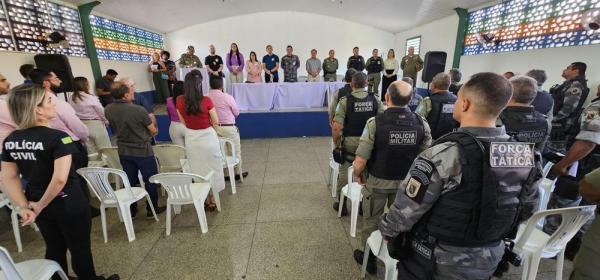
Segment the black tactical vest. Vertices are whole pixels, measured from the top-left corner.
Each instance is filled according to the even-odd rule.
[[[369,74],[373,73],[377,73],[383,71],[383,67],[384,67],[383,63],[384,63],[382,58],[380,57],[376,58],[378,59],[371,59],[370,63],[367,67],[367,71]]]
[[[524,192],[522,192],[523,186],[530,186],[535,178],[534,157],[534,149],[533,144],[517,142],[487,142],[465,132],[457,132],[446,135],[437,141],[434,145],[450,141],[458,143],[462,174],[460,185],[448,192],[441,195],[437,202],[420,222],[416,229],[424,230],[428,236],[435,238],[438,242],[455,246],[478,247],[492,246],[505,237],[514,227],[518,221]],[[420,232],[415,235],[424,234]]]
[[[350,95],[351,95],[352,91],[352,86],[351,88],[350,84],[346,84],[346,85],[338,90],[338,93],[337,100],[339,104],[339,100],[343,97],[346,97]]]
[[[419,148],[424,138],[424,130],[421,118],[407,108],[392,107],[388,109],[381,115],[377,116],[375,120],[376,130],[374,147],[372,156],[366,164],[370,174],[378,178],[389,180],[399,180],[404,179],[412,163],[417,156]]]
[[[583,109],[583,106],[587,98],[589,93],[589,89],[587,86],[587,82],[584,77],[580,77],[575,79],[566,81],[559,85],[555,85],[550,89],[550,93],[554,101],[553,114],[556,115],[560,110],[563,106],[566,93],[567,94],[569,93],[565,92],[570,88],[572,83],[576,81],[580,82],[584,88],[578,104],[576,108],[565,120],[566,123],[568,119],[573,121],[578,119]]]
[[[532,107],[528,107],[508,106],[499,116],[506,129],[506,133],[520,142],[525,142],[538,144],[544,142],[548,133],[548,124],[546,116],[538,112]]]
[[[346,113],[343,130],[343,135],[353,137],[360,137],[364,129],[366,123],[369,118],[376,116],[378,108],[377,107],[377,100],[375,96],[370,94],[366,97],[362,99],[357,98],[351,94],[347,96],[347,100]]]
[[[459,124],[453,118],[453,107],[457,97],[448,91],[443,93],[438,93],[430,95],[431,105],[431,110],[427,117],[428,123],[431,129],[432,137],[434,140],[450,132],[459,127]]]

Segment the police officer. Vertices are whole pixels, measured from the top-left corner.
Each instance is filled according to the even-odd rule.
[[[346,96],[340,98],[339,103],[337,104],[332,126],[332,136],[336,149],[333,156],[342,150],[344,155],[341,158],[337,157],[336,161],[340,164],[337,189],[338,195],[342,187],[347,184],[347,170],[350,166],[359,143],[359,140],[368,119],[377,115],[383,112],[383,107],[380,100],[374,96],[367,93],[366,89],[367,85],[367,76],[362,72],[358,72],[352,76],[352,80],[351,85],[352,89],[352,93]],[[333,208],[338,211],[339,202],[335,202]],[[342,215],[346,215],[347,211],[344,204],[342,211]]]
[[[298,56],[293,54],[293,47],[289,44],[286,49],[287,54],[281,58],[281,66],[284,72],[284,82],[298,82],[298,76],[297,71],[300,66],[300,61]]]
[[[590,172],[596,168],[600,167],[600,86],[598,86],[597,98],[593,99],[580,116],[580,125],[574,141],[565,156],[553,166],[549,176],[560,175],[556,183],[556,187],[548,205],[548,209],[578,206],[581,204],[590,204],[586,201],[582,201],[581,197],[578,191],[577,183],[582,179],[584,175]],[[581,236],[586,227],[584,226],[582,230],[567,244],[565,256],[572,260],[577,252],[581,242]],[[544,225],[544,231],[550,233],[554,232],[560,223],[559,219],[553,218],[549,218]],[[578,161],[577,175],[575,177],[567,175],[567,168]]]
[[[335,57],[335,52],[332,48],[329,52],[329,57],[323,60],[322,69],[323,67],[324,77],[324,81],[327,82],[335,82],[337,79],[337,71],[339,67],[338,61]]]
[[[401,62],[400,67],[403,71],[403,77],[411,77],[414,83],[413,86],[415,88],[416,84],[417,73],[423,69],[423,61],[419,55],[414,55],[414,47],[408,47],[408,54],[402,58]]]
[[[357,71],[351,68],[346,71],[345,75],[344,80],[346,84],[341,88],[337,90],[329,106],[329,122],[331,127],[333,124],[333,118],[335,115],[336,109],[340,99],[351,94],[353,90],[351,84],[352,80],[352,76],[357,73]]]
[[[389,208],[394,201],[398,187],[406,175],[411,164],[420,152],[428,148],[431,143],[431,132],[425,119],[411,111],[407,105],[412,95],[412,86],[404,81],[396,81],[391,84],[384,95],[387,107],[383,114],[369,119],[362,134],[353,164],[354,170],[354,176],[359,183],[367,186],[362,189],[363,200],[362,207],[365,220],[364,226],[360,232],[360,245],[364,244],[371,233],[376,230],[380,217],[384,212],[385,205]],[[375,256],[370,254],[367,269],[371,274],[376,274]],[[355,249],[354,254],[355,259],[360,265],[363,261],[363,251]],[[368,172],[363,172],[366,168]]]
[[[417,113],[426,118],[431,128],[433,139],[436,139],[447,133],[451,132],[459,126],[455,119],[453,119],[453,110],[457,97],[449,91],[451,80],[449,75],[445,73],[438,73],[433,79],[431,84],[432,88],[430,97],[425,97],[416,110]]]
[[[513,95],[507,106],[500,115],[497,121],[497,125],[504,125],[507,134],[513,137],[518,141],[523,142],[534,143],[537,151],[541,154],[543,150],[549,134],[550,128],[545,115],[535,111],[534,107],[530,105],[537,93],[537,83],[533,78],[525,76],[516,76],[510,79],[513,88]]]
[[[408,104],[408,106],[412,112],[415,112],[416,110],[423,100],[423,97],[417,93],[416,88],[413,88],[412,95],[412,96]],[[408,77],[403,77],[401,80],[411,85],[413,84],[413,82],[412,78]]]
[[[549,90],[554,100],[552,127],[550,139],[550,149],[563,153],[566,151],[567,145],[576,135],[577,126],[573,126],[578,119],[582,111],[583,105],[587,98],[589,91],[585,74],[587,67],[585,63],[581,62],[574,62],[563,70],[562,77],[567,80],[560,85],[555,85]]]
[[[382,58],[378,54],[378,49],[374,49],[372,52],[372,57],[368,59],[366,63],[366,67],[368,75],[368,92],[379,96],[379,86],[381,79],[381,73],[384,68],[384,63]]]
[[[444,136],[417,157],[399,188],[395,201],[387,215],[382,218],[379,228],[392,256],[399,259],[398,268],[399,279],[439,279],[450,280],[461,279],[478,280],[489,279],[503,255],[504,247],[502,240],[514,225],[526,219],[532,214],[537,203],[537,189],[533,186],[534,168],[534,147],[531,143],[511,142],[503,127],[495,127],[495,121],[511,97],[511,85],[506,79],[496,73],[480,73],[474,75],[460,88],[453,115],[461,125],[457,132]]]
[[[203,67],[202,63],[199,58],[199,57],[195,55],[195,51],[194,47],[190,45],[190,46],[187,47],[187,53],[182,54],[179,60],[179,66],[181,67],[188,68],[192,68],[196,67],[201,68]]]
[[[360,55],[359,54],[359,47],[354,47],[353,50],[353,56],[349,57],[348,60],[347,65],[347,69],[353,68],[354,69],[360,72],[362,72],[363,71],[365,67],[365,63],[364,58]]]
[[[600,253],[597,249],[598,243],[598,238],[600,235],[600,220],[594,220],[588,231],[585,234],[582,241],[581,248],[576,257],[573,264],[573,273],[570,279],[573,280],[580,280],[593,279],[600,274],[600,268],[598,265],[597,261],[600,257]],[[593,172],[587,174],[584,179],[580,182],[579,186],[580,192],[583,197],[587,201],[594,203],[598,206],[600,206],[600,168],[596,168]]]

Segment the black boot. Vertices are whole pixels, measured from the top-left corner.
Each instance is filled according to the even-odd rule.
[[[368,256],[366,271],[370,274],[375,275],[377,272],[377,264],[375,255],[371,252],[369,252],[369,258]],[[355,250],[353,254],[355,260],[358,264],[362,266],[364,257],[364,252],[360,250]]]

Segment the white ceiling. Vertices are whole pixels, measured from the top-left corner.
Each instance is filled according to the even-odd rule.
[[[228,17],[267,11],[293,11],[317,14],[339,18],[364,24],[390,32],[395,33],[454,14],[453,8],[458,7],[469,9],[496,1],[484,0],[341,0],[312,0],[167,0],[101,0],[102,4],[96,7],[95,11],[159,32],[168,33],[190,26]],[[92,0],[65,0],[76,5],[87,3]]]

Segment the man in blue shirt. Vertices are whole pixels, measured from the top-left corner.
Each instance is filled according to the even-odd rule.
[[[262,63],[263,68],[265,72],[265,82],[268,83],[278,82],[279,57],[277,55],[273,54],[273,49],[271,45],[267,45],[266,49],[267,53],[267,55],[263,56]]]

